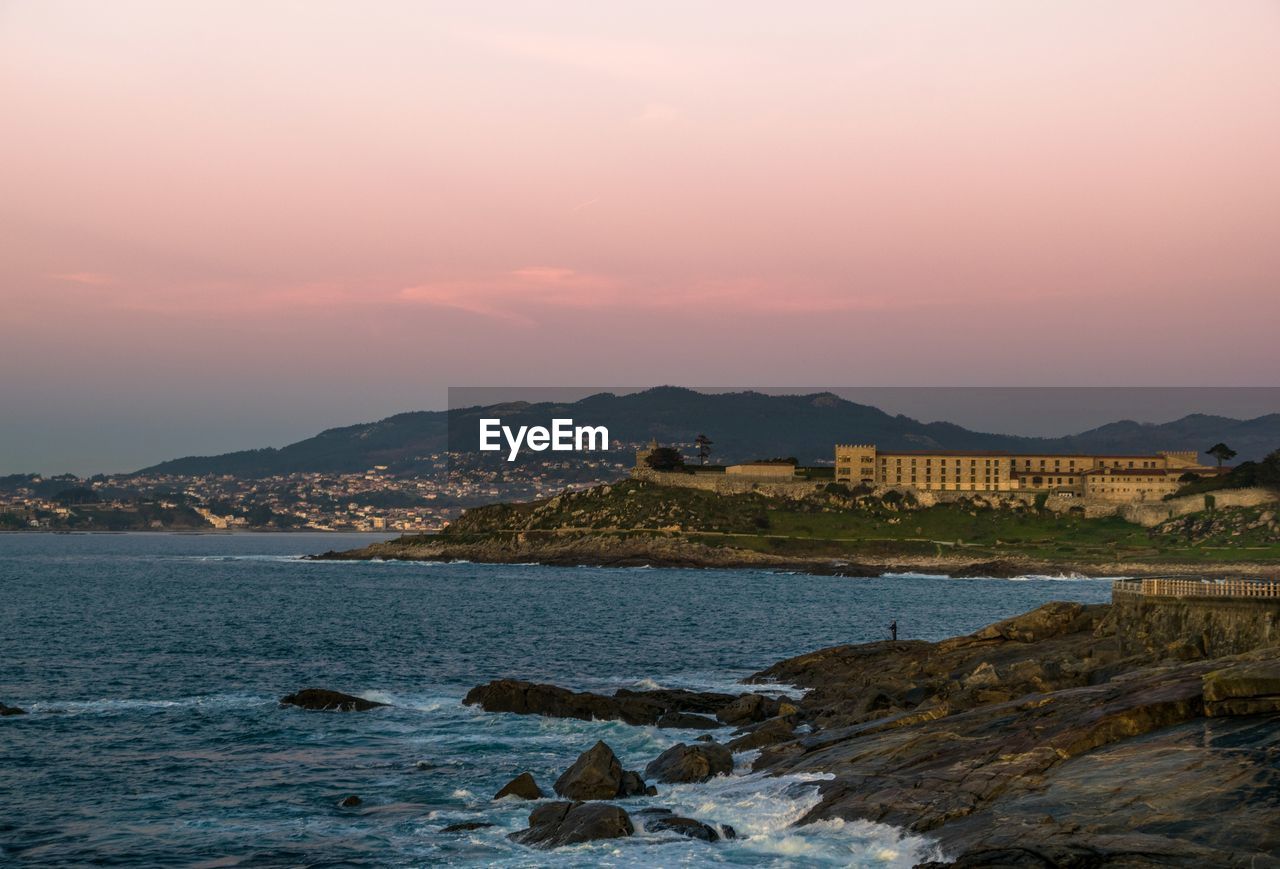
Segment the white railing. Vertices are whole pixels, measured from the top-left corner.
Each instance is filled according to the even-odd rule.
[[[1144,579],[1122,579],[1113,581],[1113,600],[1116,595],[1130,595],[1182,597],[1280,598],[1280,580],[1224,579],[1215,580],[1203,579],[1148,578]]]

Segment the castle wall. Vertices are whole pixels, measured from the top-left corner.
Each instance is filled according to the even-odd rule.
[[[630,473],[633,478],[661,485],[698,489],[724,495],[755,493],[770,497],[799,499],[823,489],[829,480],[804,480],[792,479],[781,481],[770,481],[741,476],[722,474],[695,474],[656,471],[648,468],[636,468]]]
[[[1118,505],[1118,514],[1128,521],[1148,527],[1157,525],[1167,520],[1206,509],[1206,494],[1198,494],[1150,503],[1127,503]],[[1216,508],[1239,507],[1254,507],[1277,501],[1280,497],[1276,491],[1257,487],[1251,488],[1220,490],[1209,493]]]
[[[740,477],[772,481],[780,481],[795,479],[795,466],[790,464],[774,464],[748,463],[729,466],[725,468],[725,474]]]

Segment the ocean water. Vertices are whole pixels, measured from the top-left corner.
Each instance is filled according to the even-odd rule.
[[[764,572],[303,561],[303,554],[364,544],[361,535],[61,535],[0,533],[0,701],[32,713],[0,721],[0,862],[162,866],[425,865],[758,865],[907,866],[936,854],[930,841],[868,822],[790,826],[817,801],[812,780],[742,774],[697,785],[661,786],[659,797],[627,801],[627,807],[666,806],[706,821],[733,825],[742,839],[712,844],[651,834],[545,852],[512,844],[505,834],[525,826],[530,804],[489,798],[506,780],[528,769],[547,792],[558,774],[598,738],[610,743],[626,768],[639,769],[666,747],[697,734],[645,727],[484,713],[459,703],[470,686],[498,677],[533,679],[580,689],[659,686],[722,689],[781,658],[832,644],[880,639],[896,617],[902,638],[937,639],[966,632],[1050,600],[1104,601],[1110,583],[1091,578],[953,579],[909,575],[857,580]],[[395,705],[363,714],[312,713],[277,705],[278,697],[307,686],[331,687]],[[443,825],[479,820],[496,826],[462,834],[442,834]],[[337,806],[348,793],[363,798],[358,809]]]

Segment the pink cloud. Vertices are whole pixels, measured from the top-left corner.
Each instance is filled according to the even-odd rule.
[[[856,292],[807,286],[804,280],[774,282],[755,278],[697,278],[659,281],[642,277],[626,277],[584,272],[560,266],[527,266],[499,274],[428,282],[402,289],[397,296],[401,301],[466,311],[473,314],[526,324],[539,322],[547,312],[555,310],[604,311],[703,312],[722,317],[749,314],[786,315],[901,310],[939,304],[939,300],[922,294]]]

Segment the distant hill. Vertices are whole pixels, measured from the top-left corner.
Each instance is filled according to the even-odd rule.
[[[1238,461],[1257,459],[1280,446],[1280,413],[1245,421],[1196,413],[1162,425],[1120,421],[1063,438],[1035,438],[974,431],[946,422],[927,423],[846,400],[830,393],[775,395],[751,392],[705,394],[678,387],[661,387],[627,395],[601,393],[570,403],[511,403],[455,410],[402,413],[377,422],[332,429],[288,446],[176,459],[137,472],[190,475],[223,474],[252,478],[299,472],[353,472],[384,464],[400,472],[426,471],[450,447],[474,450],[480,418],[498,417],[507,425],[547,425],[553,417],[568,417],[580,424],[607,425],[613,438],[629,445],[657,438],[660,443],[682,445],[688,453],[697,433],[705,433],[714,440],[713,459],[728,462],[773,456],[796,456],[803,463],[830,460],[836,442],[869,442],[883,449],[973,449],[1048,452],[1144,453],[1160,449],[1202,449],[1223,440],[1239,452]]]

